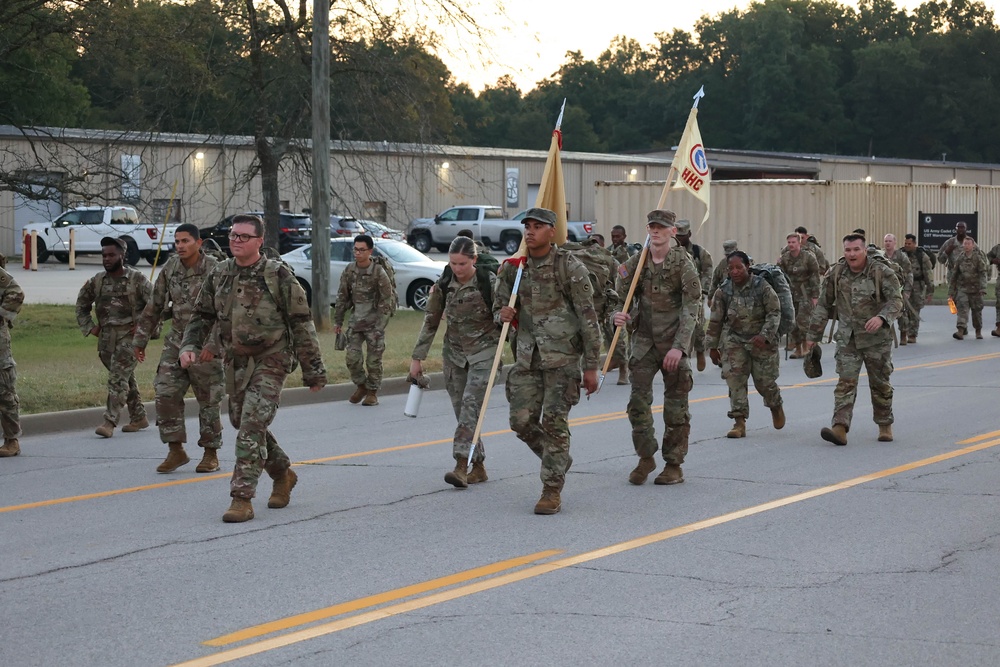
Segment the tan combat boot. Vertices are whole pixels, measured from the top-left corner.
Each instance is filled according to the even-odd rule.
[[[223,521],[229,523],[245,522],[254,518],[254,513],[250,499],[235,497],[232,500],[230,508],[223,514]]]
[[[545,485],[541,496],[534,509],[534,513],[540,515],[550,515],[558,513],[561,508],[560,490],[556,486]]]
[[[457,459],[455,469],[445,474],[444,480],[448,483],[459,489],[463,489],[468,487],[467,474],[467,466],[464,460],[458,461]]]
[[[0,457],[11,457],[19,455],[20,451],[19,442],[18,438],[6,438],[2,447],[0,447]]]
[[[95,429],[95,433],[100,436],[104,438],[108,438],[112,437],[115,429],[115,424],[107,420],[105,420],[103,424]]]
[[[772,421],[773,426],[777,431],[783,428],[785,424],[785,414],[782,406],[771,407]]]
[[[289,504],[291,491],[297,483],[297,475],[294,470],[288,468],[274,480],[272,492],[267,504],[268,508],[284,508]]]
[[[995,329],[991,331],[991,335],[995,337],[1000,337],[1000,323],[998,323]]]
[[[789,359],[800,359],[804,356],[805,352],[804,348],[804,344],[799,343],[795,345],[794,350],[789,356]]]
[[[149,424],[147,417],[143,416],[140,420],[130,422],[122,427],[122,432],[129,433],[135,432],[147,428]]]
[[[744,417],[736,417],[734,427],[727,433],[727,438],[743,438],[746,434],[746,426]]]
[[[643,485],[651,472],[655,470],[656,466],[654,458],[651,456],[649,457],[641,457],[639,462],[635,468],[631,472],[629,476],[629,482],[634,485]]]
[[[349,402],[353,404],[359,403],[366,395],[368,391],[364,384],[360,384],[362,385],[357,385],[357,388],[352,394],[349,398]]]
[[[908,343],[908,339],[906,335],[901,332],[900,331],[899,340],[899,346],[906,346]]]
[[[663,470],[654,480],[654,484],[659,485],[670,485],[684,482],[683,473],[680,465],[667,463]]]
[[[376,390],[367,390],[366,396],[362,402],[362,406],[377,406],[379,403],[377,396]]]
[[[217,449],[205,447],[204,450],[203,457],[196,467],[196,473],[206,473],[218,471],[220,467],[218,457],[218,453]]]
[[[983,339],[982,331],[981,328],[976,328],[975,331],[975,335],[976,339]]]
[[[618,368],[619,372],[617,383],[617,385],[626,385],[630,384],[629,371],[627,362],[623,362]]]
[[[847,430],[845,426],[841,424],[836,424],[831,428],[823,428],[821,431],[821,438],[838,446],[845,446],[847,443]]]
[[[908,335],[908,343],[910,344],[914,344],[917,342],[917,338],[915,334],[912,334]]]
[[[467,474],[467,483],[471,485],[488,481],[487,473],[485,469],[484,462],[480,461],[481,462],[473,462],[471,471]]]
[[[168,443],[169,449],[168,455],[165,459],[155,470],[159,473],[169,473],[174,471],[183,465],[187,464],[190,460],[183,447],[183,443],[179,442]]]
[[[879,430],[878,441],[883,442],[893,442],[893,436],[891,424],[879,424]]]
[[[697,370],[702,373],[706,367],[706,359],[704,351],[702,350],[696,352],[696,358]]]

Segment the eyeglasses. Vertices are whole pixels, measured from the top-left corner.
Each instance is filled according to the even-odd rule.
[[[234,242],[238,241],[242,243],[248,242],[252,239],[261,238],[261,236],[252,235],[248,234],[230,234],[228,238],[230,242]]]
[[[353,250],[354,253],[359,253],[370,252],[371,249],[370,249],[366,247],[354,247]]]

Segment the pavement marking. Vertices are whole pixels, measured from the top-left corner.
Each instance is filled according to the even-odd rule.
[[[529,579],[584,563],[619,554],[688,534],[861,485],[866,483],[980,451],[1000,445],[1000,438],[993,438],[980,443],[789,496],[579,554],[551,561],[400,603],[231,649],[176,664],[171,667],[208,667],[222,664],[410,612],[440,604]],[[1000,431],[974,437],[969,440],[977,440],[997,435]]]
[[[181,485],[231,477],[231,473],[221,473],[154,484],[53,499],[9,506],[0,507],[0,513],[12,512],[75,502],[97,499],[143,491],[160,489]],[[447,438],[374,450],[370,450],[296,462],[291,465],[310,465],[420,448],[453,442],[451,438]],[[926,368],[935,368],[1000,358],[1000,352],[926,363],[895,368],[893,372]],[[582,426],[625,418],[628,412],[619,411],[569,419],[570,426]],[[781,389],[793,389],[833,382],[837,380],[836,376],[796,384],[782,386]],[[726,399],[728,394],[692,399],[689,403],[698,403]],[[485,437],[508,434],[513,431],[506,429],[481,434]],[[651,407],[653,415],[662,412],[662,405]]]
[[[228,634],[203,642],[206,646],[223,646],[322,620],[438,589],[494,574],[564,553],[562,550],[547,550],[498,562],[416,584],[369,596],[262,624]]]

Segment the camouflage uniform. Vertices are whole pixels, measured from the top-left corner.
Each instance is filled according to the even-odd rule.
[[[984,305],[983,294],[986,290],[990,267],[985,255],[975,247],[968,255],[962,250],[958,250],[951,255],[956,258],[950,275],[949,286],[949,294],[955,301],[957,308],[957,328],[964,334],[968,333],[967,326],[970,309],[972,313],[973,326],[978,335],[982,327],[982,313]]]
[[[920,313],[925,304],[927,295],[933,294],[934,286],[933,268],[930,258],[924,250],[916,247],[912,253],[904,250],[910,261],[913,276],[912,289],[909,296],[909,302],[914,312],[908,313],[906,335],[913,341],[918,334],[920,323]]]
[[[133,348],[133,334],[139,317],[150,297],[152,285],[145,275],[125,264],[122,277],[114,277],[104,271],[87,280],[79,292],[76,304],[76,318],[81,331],[86,337],[95,326],[99,326],[98,349],[100,359],[109,372],[108,381],[108,396],[104,419],[117,426],[123,409],[127,406],[130,422],[138,422],[146,418],[146,413],[135,378],[134,370],[137,362]],[[92,317],[92,310],[96,312],[97,324]]]
[[[907,306],[912,296],[913,290],[913,279],[914,271],[908,254],[898,246],[891,256],[887,254],[887,258],[898,267],[897,276],[900,282],[903,298],[905,302],[898,318],[899,329],[901,336],[901,344],[907,344],[906,332],[910,330],[912,317]]]
[[[1000,244],[996,244],[987,254],[987,258],[991,265],[998,265],[997,271],[998,275],[996,293],[995,310],[996,326],[993,332],[993,336],[1000,336]]]
[[[218,449],[221,445],[222,426],[219,407],[224,391],[224,378],[221,351],[215,338],[206,346],[216,357],[208,362],[197,361],[185,370],[179,363],[181,342],[205,278],[217,263],[216,259],[201,252],[197,263],[190,268],[185,267],[177,255],[171,256],[163,266],[154,285],[151,299],[141,314],[133,341],[134,347],[145,350],[152,332],[159,322],[161,313],[169,307],[172,321],[171,329],[165,337],[154,384],[156,413],[161,441],[165,443],[183,443],[187,441],[184,408],[184,396],[191,387],[199,405],[199,446],[209,449]]]
[[[802,245],[804,249],[812,252],[816,259],[821,278],[826,273],[830,265],[829,261],[825,256],[818,242],[814,236],[808,236],[806,240]]]
[[[506,395],[510,405],[510,427],[541,460],[541,480],[545,486],[561,490],[571,464],[568,413],[580,400],[581,370],[593,370],[598,368],[601,345],[600,325],[593,303],[593,287],[585,266],[568,252],[554,246],[544,258],[526,257],[518,293],[515,362],[506,380]],[[508,304],[517,270],[513,263],[504,263],[498,276],[493,306],[494,314],[499,321],[499,310]]]
[[[808,339],[819,343],[828,319],[836,316],[838,323],[836,335],[836,367],[839,378],[834,394],[834,408],[832,425],[841,425],[849,432],[857,393],[858,379],[862,365],[866,368],[872,397],[874,422],[880,425],[891,425],[893,421],[892,403],[893,391],[889,378],[893,370],[891,327],[902,308],[901,288],[895,272],[888,263],[874,260],[869,253],[864,270],[855,274],[842,258],[825,276],[822,283],[819,300],[809,323]],[[874,334],[865,331],[865,323],[877,314],[886,322]]]
[[[312,387],[326,386],[326,375],[310,310],[303,290],[289,269],[275,261],[262,257],[250,267],[240,267],[231,259],[217,264],[208,275],[193,308],[181,345],[181,352],[198,352],[208,341],[214,326],[225,356],[229,419],[238,432],[236,439],[236,462],[231,483],[231,497],[253,499],[262,468],[275,480],[282,478],[290,466],[289,459],[268,429],[275,416],[286,377],[294,370],[297,361],[302,367],[303,384]]]
[[[713,279],[713,258],[704,247],[691,243],[687,246],[680,246],[688,252],[698,274],[699,278],[701,295],[699,302],[697,317],[697,322],[692,340],[693,348],[697,352],[702,354],[705,350],[705,313],[704,302],[706,297],[710,294],[709,290]],[[680,225],[686,221],[678,221],[679,231]]]
[[[631,257],[638,254],[629,243],[623,243],[621,244],[612,244],[609,250],[613,257],[620,264],[624,264]]]
[[[346,267],[341,276],[334,316],[335,326],[342,327],[347,309],[352,309],[352,315],[344,332],[347,340],[346,344],[345,361],[353,383],[375,392],[379,390],[383,376],[382,358],[385,350],[385,329],[392,312],[390,295],[393,287],[388,275],[378,260],[372,258],[368,267],[361,270],[354,261]],[[367,360],[363,355],[362,345],[367,345]]]
[[[801,249],[797,257],[793,257],[787,247],[782,252],[777,264],[787,276],[791,290],[796,315],[795,326],[789,334],[789,345],[793,347],[799,346],[805,342],[813,308],[813,300],[819,296],[820,289],[820,273],[817,259],[813,253]]]
[[[422,361],[426,359],[442,319],[446,319],[447,326],[443,347],[443,369],[446,385],[458,422],[454,437],[453,454],[456,461],[467,462],[473,436],[487,388],[493,359],[499,344],[499,329],[493,317],[493,303],[485,300],[477,282],[478,276],[474,275],[464,286],[454,276],[444,290],[438,284],[432,289],[422,327],[411,358]],[[482,440],[477,443],[473,456],[473,462],[481,462],[486,458]],[[490,283],[495,286],[496,278],[490,273]]]
[[[688,360],[701,301],[702,288],[697,271],[687,252],[678,245],[670,249],[662,264],[654,264],[651,255],[647,257],[629,314],[632,318],[629,326],[631,337],[630,368],[632,375],[632,387],[627,409],[635,452],[641,458],[653,457],[657,449],[654,423],[651,409],[653,401],[652,384],[657,373],[661,374],[664,384],[663,416],[665,428],[662,444],[662,451],[665,463],[681,466],[687,453],[690,428],[690,414],[688,410],[688,395],[693,386],[692,371]],[[623,301],[638,263],[637,256],[630,259],[619,274],[618,290]],[[685,353],[676,372],[669,373],[663,369],[664,358],[673,347]]]
[[[10,328],[21,308],[24,298],[23,291],[9,273],[0,267],[0,426],[5,440],[20,438],[21,432],[19,417],[19,401],[16,391],[16,364],[12,354]]]
[[[593,290],[594,306],[599,318],[604,346],[609,346],[614,335],[614,327],[611,317],[618,308],[619,302],[615,284],[619,263],[607,249],[601,247],[594,238],[579,242],[568,242],[563,244],[562,249],[573,252],[583,262],[590,273]],[[610,368],[618,368],[627,361],[626,335],[623,329],[616,344],[614,351],[607,351],[611,356]]]
[[[742,288],[730,280],[726,288],[718,289],[713,298],[713,303],[706,341],[709,348],[722,350],[723,370],[729,389],[731,409],[728,415],[732,419],[749,417],[747,387],[748,379],[752,376],[755,388],[761,396],[766,407],[774,409],[783,405],[778,385],[779,363],[777,350],[780,319],[780,304],[776,293],[763,277],[751,274]],[[760,350],[750,342],[757,334],[767,339],[767,346]],[[720,349],[720,339],[724,336],[725,342]]]

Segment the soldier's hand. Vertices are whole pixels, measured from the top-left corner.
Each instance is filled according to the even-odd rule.
[[[100,334],[101,328],[100,326],[95,326],[89,331],[90,335],[97,336]]]
[[[179,359],[180,366],[185,369],[191,366],[195,361],[195,353],[191,351],[185,351],[180,354]]]
[[[622,312],[616,312],[613,317],[614,326],[619,327],[623,326],[632,319],[630,315],[626,313]]]
[[[134,347],[134,355],[137,361],[141,363],[145,361],[145,353],[144,349],[138,347]]]
[[[340,326],[335,326],[334,329],[334,333],[338,335],[342,333],[342,327]]]
[[[884,326],[885,322],[880,316],[874,316],[866,322],[865,326],[865,330],[869,333],[875,333]]]
[[[721,366],[721,354],[720,350],[716,348],[709,349],[709,353],[712,363],[717,366]]]
[[[812,297],[811,302],[813,306],[816,306],[818,302],[818,296],[817,298],[813,298]]]
[[[198,361],[202,363],[210,362],[214,359],[215,355],[208,347],[202,349],[201,353],[198,357]]]
[[[411,378],[416,378],[422,374],[422,365],[420,360],[413,359],[411,362],[409,370],[409,374]]]
[[[676,372],[679,367],[680,362],[684,355],[684,354],[680,349],[673,348],[666,355],[662,363],[663,368],[669,373]]]
[[[765,349],[768,344],[767,339],[759,334],[752,337],[751,342],[754,347],[758,349]]]
[[[597,391],[598,387],[598,374],[596,369],[591,370],[585,370],[583,376],[583,386],[586,391],[586,395],[589,396]]]
[[[808,351],[812,349],[812,348],[816,343],[813,341],[805,341],[804,344],[806,351]]]
[[[509,306],[503,306],[500,310],[500,318],[501,322],[508,323],[512,322],[516,319],[517,313],[516,309]]]

